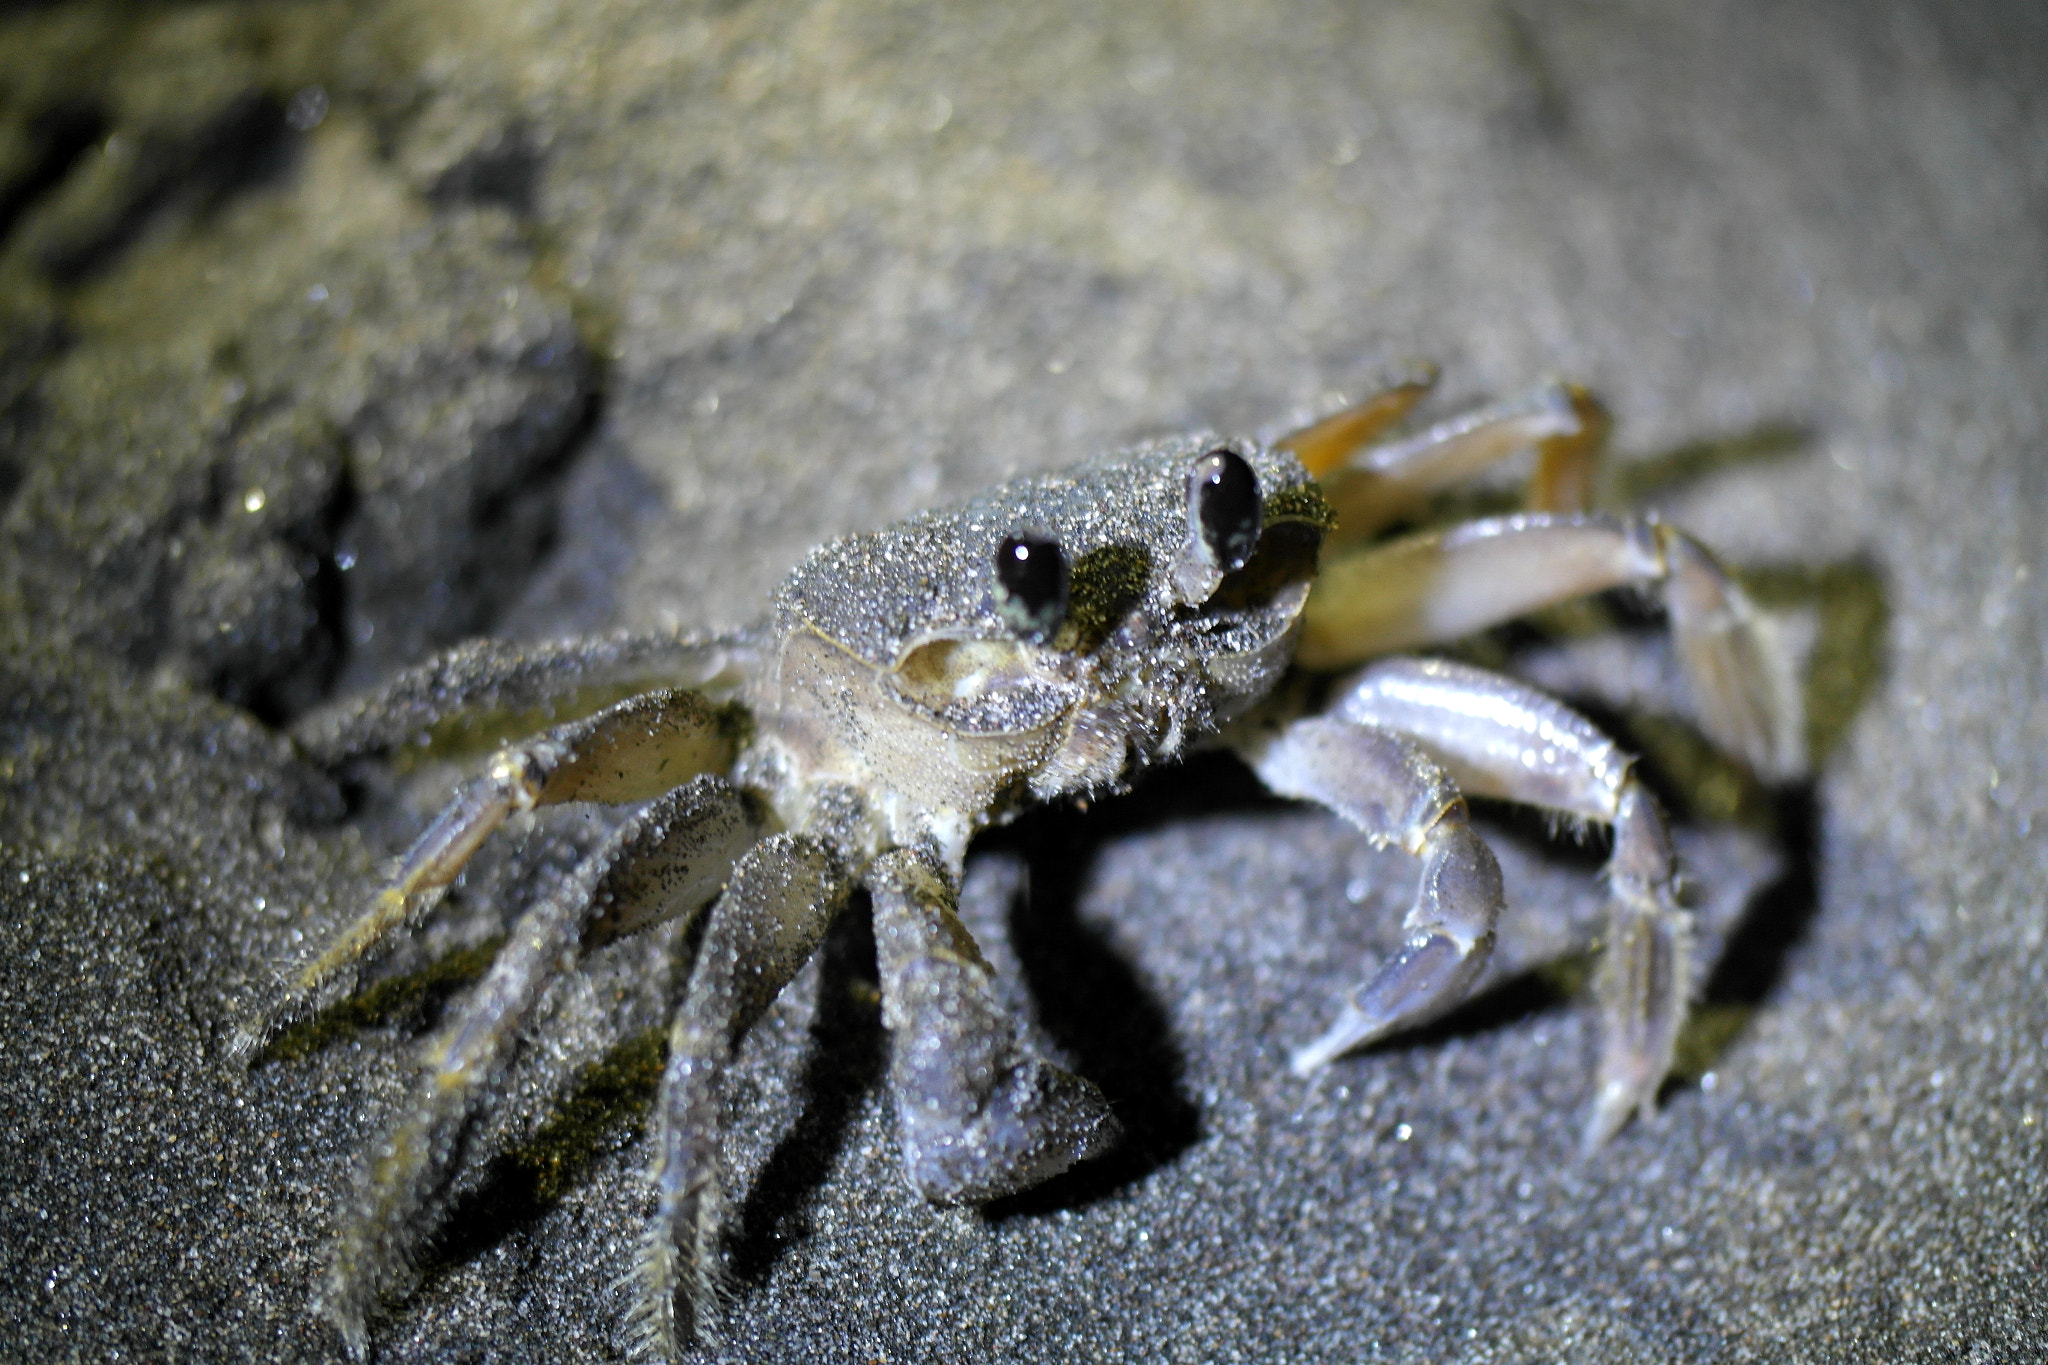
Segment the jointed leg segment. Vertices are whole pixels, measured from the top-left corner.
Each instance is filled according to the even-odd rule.
[[[692,692],[674,690],[641,695],[523,743],[501,749],[481,775],[465,784],[404,856],[393,880],[339,937],[281,981],[237,1033],[235,1049],[250,1052],[290,1020],[332,1001],[353,985],[355,970],[393,932],[424,917],[488,837],[514,812],[568,801],[633,802],[650,799],[701,773],[728,767],[737,736],[728,712]]]
[[[1618,586],[1656,583],[1661,589],[1677,643],[1710,736],[1769,778],[1793,775],[1800,765],[1801,724],[1796,690],[1767,624],[1741,590],[1697,541],[1656,520],[1591,515],[1530,514],[1472,522],[1452,529],[1409,536],[1327,563],[1306,610],[1298,660],[1310,667],[1333,670],[1414,646],[1451,641],[1549,604]]]
[[[516,718],[537,717],[517,727],[532,732],[556,718],[567,721],[594,714],[612,701],[680,687],[719,697],[728,695],[760,646],[750,635],[694,636],[648,634],[570,641],[513,644],[487,639],[470,641],[396,675],[376,691],[313,712],[293,727],[293,741],[311,761],[330,768],[353,758],[396,752],[429,735],[443,741],[501,726]]]
[[[905,1161],[912,1181],[935,1204],[982,1202],[1029,1188],[1112,1145],[1120,1129],[1094,1084],[1032,1053],[999,998],[993,971],[955,912],[956,888],[947,870],[914,850],[900,849],[879,857],[867,873],[884,994],[884,1019],[893,1036],[892,1082]]]
[[[1793,778],[1803,767],[1803,727],[1798,692],[1768,623],[1699,543],[1656,520],[1589,515],[1594,466],[1609,421],[1585,391],[1552,381],[1516,399],[1480,407],[1396,440],[1376,439],[1425,394],[1435,376],[1427,371],[1400,381],[1356,406],[1281,439],[1325,485],[1338,519],[1306,617],[1297,660],[1313,669],[1340,669],[1404,649],[1452,640],[1570,597],[1630,584],[1659,585],[1708,735],[1769,779]],[[1340,547],[1363,540],[1496,461],[1526,448],[1537,452],[1522,515],[1487,520],[1347,552]]]
[[[1461,664],[1438,660],[1390,659],[1371,666],[1353,680],[1334,710],[1348,721],[1408,736],[1428,750],[1465,792],[1534,805],[1614,828],[1614,848],[1608,867],[1610,926],[1602,970],[1601,996],[1606,1033],[1595,1110],[1587,1132],[1589,1145],[1605,1140],[1637,1111],[1648,1112],[1670,1064],[1691,991],[1691,919],[1678,902],[1675,858],[1663,817],[1635,774],[1632,760],[1597,728],[1562,704],[1519,682]]]
[[[668,1058],[657,1103],[659,1124],[652,1176],[658,1207],[644,1238],[637,1268],[636,1318],[647,1342],[672,1359],[687,1335],[677,1317],[677,1291],[687,1290],[694,1326],[708,1328],[718,1291],[723,1081],[732,1058],[746,1033],[816,949],[853,885],[839,861],[821,840],[786,832],[764,840],[738,862],[725,893],[713,908],[682,1003],[670,1029]]]
[[[622,826],[549,897],[520,916],[488,973],[424,1051],[422,1077],[401,1121],[377,1149],[333,1252],[321,1302],[357,1360],[365,1355],[364,1312],[391,1269],[403,1264],[413,1228],[443,1187],[475,1105],[511,1061],[521,1028],[548,985],[590,943],[592,926],[623,919],[640,924],[696,913],[716,895],[740,852],[758,832],[738,793],[720,778],[702,778],[656,801]]]
[[[1498,865],[1469,823],[1461,792],[1535,805],[1614,828],[1614,851],[1609,863],[1610,925],[1601,989],[1606,1038],[1588,1144],[1603,1142],[1637,1111],[1648,1112],[1670,1065],[1691,990],[1691,921],[1678,901],[1675,857],[1663,817],[1633,772],[1633,761],[1588,721],[1533,688],[1468,666],[1436,660],[1388,659],[1367,668],[1347,686],[1329,715],[1239,737],[1239,748],[1271,790],[1321,803],[1359,827],[1374,843],[1398,845],[1423,860],[1421,886],[1406,919],[1407,942],[1357,991],[1331,1030],[1294,1054],[1293,1068],[1304,1075],[1346,1052],[1433,1017],[1461,1000],[1488,960],[1503,900]]]
[[[1420,380],[1401,385],[1283,440],[1324,484],[1337,516],[1337,537],[1344,541],[1361,540],[1421,508],[1430,497],[1467,480],[1494,463],[1523,450],[1536,451],[1536,466],[1529,480],[1525,507],[1537,512],[1577,512],[1589,507],[1597,452],[1608,426],[1605,414],[1583,390],[1553,381],[1516,398],[1481,407],[1436,423],[1413,435],[1374,444],[1371,439],[1419,398],[1428,386]]]
[[[1277,793],[1319,802],[1354,824],[1378,845],[1394,844],[1419,857],[1424,865],[1417,897],[1406,918],[1407,941],[1352,998],[1337,1023],[1323,1037],[1294,1053],[1292,1067],[1304,1075],[1346,1052],[1432,1018],[1459,1001],[1489,959],[1503,902],[1499,865],[1471,826],[1465,804],[1445,772],[1416,744],[1390,732],[1328,717],[1296,721],[1277,732],[1247,737],[1240,747],[1265,784]]]

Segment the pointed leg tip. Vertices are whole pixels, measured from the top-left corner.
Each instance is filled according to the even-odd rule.
[[[1074,1164],[1095,1159],[1113,1150],[1123,1140],[1124,1126],[1112,1111],[1104,1108],[1096,1117],[1076,1126],[1071,1148]]]
[[[347,1358],[356,1365],[364,1365],[369,1356],[366,1314],[353,1285],[335,1276],[330,1276],[329,1281],[317,1295],[313,1306],[316,1314],[326,1319],[335,1329],[341,1338]]]
[[[1308,1079],[1337,1059],[1379,1040],[1394,1030],[1395,1024],[1368,1015],[1353,1006],[1347,1006],[1337,1022],[1320,1037],[1296,1049],[1290,1054],[1289,1069],[1297,1078]]]
[[[1624,1080],[1614,1079],[1605,1082],[1589,1116],[1584,1132],[1582,1145],[1584,1153],[1590,1157],[1602,1149],[1639,1114],[1647,1119],[1652,1112],[1655,1086],[1647,1087]]]
[[[665,1362],[677,1359],[686,1340],[709,1336],[711,1303],[706,1299],[703,1280],[663,1234],[650,1227],[631,1269],[622,1279],[632,1298],[627,1317],[626,1358],[637,1361]]]
[[[268,1040],[270,1029],[267,1020],[258,1018],[244,1021],[234,1029],[227,1043],[227,1056],[233,1061],[246,1064],[252,1061]]]
[[[1295,1049],[1290,1055],[1288,1064],[1290,1072],[1298,1079],[1307,1080],[1313,1077],[1350,1048],[1341,1042],[1333,1042],[1330,1033],[1322,1038]]]
[[[1303,1078],[1338,1057],[1384,1039],[1400,1030],[1427,1023],[1461,1000],[1489,958],[1493,944],[1491,932],[1467,943],[1446,932],[1431,930],[1420,933],[1381,965],[1373,977],[1354,995],[1335,1024],[1325,1034],[1291,1054],[1290,1069]]]

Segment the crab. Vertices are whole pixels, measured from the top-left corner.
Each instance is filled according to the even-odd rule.
[[[349,992],[368,958],[426,916],[482,843],[514,813],[569,802],[611,803],[631,812],[555,890],[518,914],[487,972],[423,1048],[419,1083],[344,1208],[319,1303],[358,1360],[367,1353],[365,1323],[458,1164],[464,1130],[492,1098],[549,983],[605,944],[660,923],[702,919],[671,1025],[653,1125],[652,1214],[630,1276],[641,1344],[670,1358],[713,1321],[720,1284],[722,1083],[740,1042],[858,893],[871,903],[901,1157],[911,1183],[936,1205],[984,1202],[1029,1188],[1113,1145],[1119,1125],[1097,1086],[1036,1052],[955,907],[970,840],[1034,804],[1112,792],[1204,745],[1232,748],[1274,793],[1319,804],[1421,865],[1401,944],[1290,1060],[1300,1075],[1452,1008],[1485,969],[1504,904],[1500,867],[1468,815],[1467,794],[1524,803],[1613,832],[1600,1006],[1605,1036],[1586,1135],[1595,1146],[1654,1103],[1689,1005],[1692,942],[1666,822],[1626,753],[1589,721],[1521,681],[1446,658],[1412,655],[1563,599],[1631,584],[1659,592],[1708,737],[1770,779],[1801,765],[1796,687],[1769,623],[1700,543],[1652,517],[1597,514],[1585,506],[1604,416],[1585,393],[1560,383],[1395,437],[1434,374],[1417,373],[1273,443],[1201,432],[1011,482],[972,500],[818,547],[788,576],[763,623],[729,635],[624,637],[523,648],[478,641],[401,675],[375,695],[308,718],[296,739],[323,764],[388,754],[486,713],[549,711],[559,723],[501,746],[419,837],[359,918],[276,982],[236,1035],[243,1054]],[[1388,536],[1445,490],[1507,454],[1538,451],[1524,512]]]

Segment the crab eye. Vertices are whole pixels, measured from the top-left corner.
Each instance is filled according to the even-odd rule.
[[[1188,514],[1191,539],[1198,540],[1215,568],[1226,573],[1241,569],[1255,550],[1262,523],[1262,499],[1255,472],[1239,454],[1221,447],[1195,460],[1188,474]]]
[[[996,555],[997,609],[1004,623],[1023,639],[1039,644],[1057,634],[1064,620],[1068,601],[1069,569],[1065,555],[1056,541],[1025,532],[1006,537]]]

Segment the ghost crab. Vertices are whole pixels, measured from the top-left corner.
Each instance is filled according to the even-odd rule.
[[[1631,583],[1660,590],[1709,735],[1769,778],[1798,766],[1796,693],[1766,625],[1701,545],[1658,521],[1583,510],[1602,416],[1585,395],[1557,384],[1398,439],[1383,439],[1430,383],[1420,374],[1275,443],[1192,434],[1015,482],[967,502],[819,547],[785,581],[764,624],[724,638],[626,638],[516,650],[479,642],[404,674],[377,695],[310,719],[297,738],[321,762],[388,752],[474,713],[547,707],[578,717],[502,747],[433,821],[362,916],[275,986],[237,1034],[241,1052],[344,993],[377,945],[424,917],[482,842],[515,811],[579,800],[637,807],[563,885],[519,916],[486,975],[425,1047],[421,1083],[344,1214],[321,1301],[358,1359],[366,1353],[365,1316],[457,1162],[462,1131],[503,1074],[542,991],[584,953],[654,923],[707,915],[672,1026],[655,1119],[654,1212],[632,1277],[643,1345],[671,1357],[716,1306],[723,1076],[743,1035],[818,946],[831,919],[858,889],[871,898],[902,1156],[912,1182],[934,1203],[981,1202],[1032,1186],[1113,1144],[1118,1125],[1096,1086],[1033,1052],[954,907],[968,841],[1031,804],[1114,789],[1199,745],[1230,745],[1275,793],[1324,804],[1375,842],[1414,854],[1422,872],[1401,948],[1369,974],[1327,1031],[1292,1055],[1297,1074],[1444,1012],[1485,966],[1504,904],[1498,864],[1469,821],[1463,793],[1503,798],[1613,829],[1602,999],[1606,1035],[1587,1138],[1597,1144],[1654,1102],[1689,1002],[1689,927],[1663,817],[1619,748],[1583,717],[1518,681],[1453,661],[1402,657],[1565,598]],[[1532,445],[1539,452],[1525,513],[1369,540],[1484,465]],[[1298,715],[1301,688],[1281,684],[1291,669],[1350,670],[1322,715]]]

